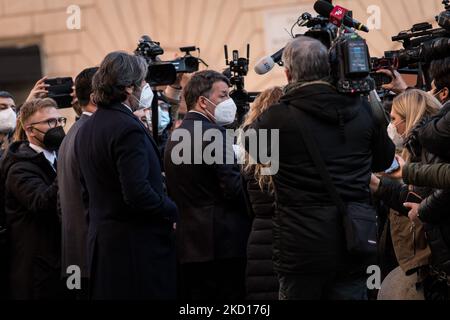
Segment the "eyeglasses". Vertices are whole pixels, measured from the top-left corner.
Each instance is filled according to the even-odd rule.
[[[63,127],[65,127],[65,126],[67,122],[67,118],[63,117],[59,117],[61,118],[53,118],[38,122],[30,124],[29,127],[31,127],[40,124],[46,124],[50,127],[48,128],[54,128],[58,126],[59,125]]]

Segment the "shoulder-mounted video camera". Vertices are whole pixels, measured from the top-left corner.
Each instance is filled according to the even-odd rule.
[[[401,42],[404,48],[396,51],[386,51],[383,58],[374,59],[372,65],[372,71],[379,69],[399,69],[407,73],[413,73],[419,75],[418,82],[418,86],[428,90],[430,87],[430,80],[427,71],[430,63],[434,60],[443,59],[450,56],[450,0],[443,0],[442,3],[445,7],[445,11],[442,12],[435,18],[440,27],[435,29],[430,23],[426,22],[420,23],[413,25],[411,29],[400,32],[397,36],[392,37],[392,41]]]
[[[157,57],[164,54],[164,49],[161,47],[159,42],[153,41],[149,36],[143,35],[140,40],[137,48],[135,52],[136,55],[144,57],[149,65],[148,75],[146,81],[153,87],[173,84],[176,80],[178,73],[193,73],[199,70],[199,63],[202,62],[207,66],[202,59],[193,56],[189,53],[196,50],[200,51],[195,46],[185,47],[179,49],[186,54],[184,56],[171,61],[162,61]]]
[[[303,13],[292,27],[291,32],[291,37],[307,36],[318,40],[324,44],[329,50],[332,73],[332,80],[338,91],[345,94],[367,94],[374,89],[375,85],[374,81],[370,76],[370,59],[369,50],[366,41],[351,29],[362,30],[368,32],[366,27],[352,18],[351,12],[344,8],[338,6],[334,7],[330,1],[317,1],[313,8],[320,14],[315,18],[309,13]],[[304,34],[293,35],[293,30],[296,26],[309,28]],[[282,64],[278,61],[282,57],[277,53],[277,63]],[[339,9],[342,15],[338,19],[337,12]],[[271,57],[274,60],[275,55]],[[333,20],[329,19],[333,16]]]
[[[336,87],[339,92],[347,94],[366,94],[375,89],[375,81],[370,75],[370,55],[366,40],[355,33],[342,33],[336,40],[330,50],[330,59],[332,71],[332,75],[335,82]]]

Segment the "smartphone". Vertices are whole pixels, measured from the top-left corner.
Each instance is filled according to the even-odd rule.
[[[45,80],[45,84],[49,86],[47,89],[48,91],[48,97],[53,99],[56,101],[58,108],[72,108],[72,102],[73,98],[72,96],[74,83],[72,77],[63,77],[61,78],[52,78]]]
[[[394,158],[394,162],[392,164],[390,168],[385,171],[386,174],[391,174],[395,172],[400,169],[400,165],[396,158]]]
[[[417,194],[413,192],[409,192],[406,199],[405,203],[415,203],[419,204],[422,203],[423,199]]]

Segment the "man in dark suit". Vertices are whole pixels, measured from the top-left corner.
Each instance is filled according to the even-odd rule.
[[[87,258],[87,245],[86,241],[88,224],[87,219],[88,212],[83,203],[82,192],[82,186],[80,181],[79,164],[74,151],[75,143],[75,139],[80,129],[95,112],[98,109],[92,100],[92,79],[98,68],[89,68],[82,71],[77,77],[75,81],[75,91],[78,102],[83,112],[80,118],[72,127],[68,133],[61,146],[59,151],[58,172],[59,200],[62,225],[62,277],[66,278],[71,275],[73,271],[67,268],[74,266],[79,267],[81,274],[81,287],[76,287],[78,299],[82,299],[87,296],[87,280],[88,278],[86,256]]]
[[[182,297],[189,300],[234,300],[243,299],[245,295],[245,280],[246,248],[250,227],[250,220],[246,210],[239,168],[236,163],[232,145],[226,145],[226,132],[222,126],[235,122],[236,106],[229,96],[229,80],[219,73],[212,71],[203,71],[195,74],[185,88],[185,99],[189,111],[180,127],[174,131],[167,145],[164,160],[169,193],[180,209],[180,221],[177,227],[177,235]],[[213,164],[202,157],[203,152],[212,142],[203,142],[203,135],[208,132],[218,136],[218,147],[222,148],[223,159],[219,156]],[[179,134],[183,135],[182,144],[189,145],[190,150],[184,150],[182,157],[191,154],[180,164],[177,152],[180,146],[175,140]],[[231,159],[231,163],[227,162],[225,158]]]
[[[91,298],[96,299],[174,299],[176,295],[176,266],[173,225],[176,221],[177,207],[164,193],[158,150],[152,138],[141,122],[132,113],[142,105],[148,106],[153,99],[152,93],[145,81],[148,67],[144,59],[122,52],[114,52],[107,55],[93,79],[94,100],[99,110],[86,122],[76,137],[75,146],[76,155],[79,160],[81,177],[86,190],[89,205],[88,210],[88,261]]]

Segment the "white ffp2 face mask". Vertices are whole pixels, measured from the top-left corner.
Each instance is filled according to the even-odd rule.
[[[387,129],[388,130],[388,134],[391,139],[394,143],[398,151],[402,151],[404,147],[404,140],[403,136],[399,134],[397,128],[394,124],[390,123]]]
[[[8,109],[2,110],[0,112],[0,133],[6,133],[4,134],[10,133],[14,131],[16,127],[17,116],[15,112],[10,108],[6,108]]]
[[[237,106],[232,98],[230,98],[216,105],[209,100],[209,99],[205,97],[209,102],[216,106],[214,114],[215,122],[220,126],[225,126],[230,124],[234,122],[236,117],[237,110]]]
[[[140,99],[139,101],[140,107],[144,109],[151,108],[154,97],[154,95],[153,91],[148,83],[142,88]]]

